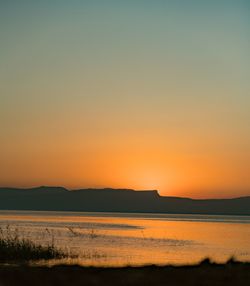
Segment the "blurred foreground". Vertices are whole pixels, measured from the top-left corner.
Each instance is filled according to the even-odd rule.
[[[50,267],[14,266],[0,266],[0,286],[21,285],[29,286],[34,285],[38,286],[51,285],[55,286],[72,285],[104,286],[117,285],[124,285],[128,286],[133,285],[153,286],[164,285],[186,286],[205,285],[228,285],[226,286],[235,285],[250,285],[250,263],[245,263],[235,262],[231,260],[224,264],[215,264],[211,263],[206,259],[198,265],[190,266],[168,266],[162,267],[156,266],[134,267],[112,268],[84,267],[73,265],[71,266],[61,265]]]

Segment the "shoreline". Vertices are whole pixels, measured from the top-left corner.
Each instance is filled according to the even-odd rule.
[[[133,267],[129,266],[125,267],[85,267],[77,265],[57,265],[49,267],[47,266],[16,265],[0,265],[0,286],[19,285],[23,285],[27,286],[36,285],[59,285],[63,286],[74,285],[102,286],[109,285],[139,285],[157,286],[164,285],[186,286],[211,285],[238,285],[236,286],[250,285],[250,262],[239,262],[231,259],[227,263],[223,264],[212,263],[207,258],[200,263],[195,265],[171,266],[172,265],[160,266],[152,265]]]

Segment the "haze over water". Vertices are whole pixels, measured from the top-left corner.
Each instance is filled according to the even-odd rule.
[[[185,215],[151,214],[109,213],[92,213],[58,212],[9,211],[0,211],[0,227],[5,228],[8,224],[13,231],[18,227],[19,234],[36,242],[48,244],[54,236],[55,245],[65,250],[79,255],[78,259],[66,259],[65,263],[78,263],[84,265],[120,266],[129,265],[156,264],[186,264],[195,263],[207,257],[217,262],[224,262],[233,256],[239,260],[244,261],[250,260],[250,216]],[[51,261],[50,263],[57,263],[63,261]]]

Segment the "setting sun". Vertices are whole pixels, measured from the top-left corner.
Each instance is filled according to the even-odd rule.
[[[31,286],[35,285],[52,286],[113,286],[158,286],[163,285],[186,286],[217,285],[233,286],[250,285],[250,55],[250,0],[244,0],[79,0],[10,0],[0,2],[0,208],[0,286]]]

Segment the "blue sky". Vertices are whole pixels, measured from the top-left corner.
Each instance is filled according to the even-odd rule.
[[[219,188],[224,196],[234,194],[239,188],[244,195],[249,189],[248,171],[250,166],[250,88],[249,79],[250,71],[249,48],[250,6],[248,1],[74,1],[0,1],[0,35],[1,39],[0,60],[0,128],[2,136],[2,144],[0,185],[8,185],[63,184],[67,186],[122,186],[139,188],[156,187],[167,193],[178,193],[199,196],[199,192],[193,190],[210,189],[213,196]],[[161,173],[160,179],[152,179],[153,184],[132,178],[138,173],[144,178],[156,173]],[[101,175],[98,170],[109,161],[107,174]],[[110,175],[117,170],[115,179]],[[55,173],[52,178],[52,166]],[[73,172],[74,165],[78,170]]]

